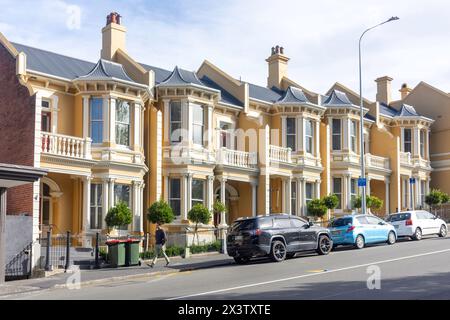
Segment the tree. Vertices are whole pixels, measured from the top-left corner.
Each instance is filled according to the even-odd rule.
[[[155,202],[148,208],[147,212],[147,217],[150,222],[160,224],[160,225],[165,224],[171,223],[175,218],[173,211],[169,204],[163,200],[160,200]]]
[[[439,206],[443,204],[445,204],[449,202],[450,198],[448,194],[439,190],[440,189],[433,189],[425,198],[425,203],[430,206],[431,209],[435,209]]]
[[[370,209],[375,211],[380,209],[383,205],[384,201],[375,196],[368,196],[370,195],[366,196],[366,207]],[[361,209],[362,205],[362,196],[358,195],[353,201],[353,207],[359,209]]]
[[[314,199],[310,201],[309,201],[307,206],[309,214],[314,216],[317,217],[322,217],[327,213],[328,207],[325,205],[323,200],[319,199]]]
[[[124,202],[118,202],[114,207],[110,208],[105,218],[106,225],[110,228],[114,228],[114,227],[118,228],[126,226],[132,223],[132,213],[130,209],[126,203]]]
[[[225,213],[227,212],[227,208],[225,205],[225,204],[218,200],[216,200],[213,205],[213,209],[215,216],[216,214],[218,218],[217,220],[219,225],[222,221],[220,221],[222,212],[223,213]]]
[[[339,200],[338,196],[334,194],[330,194],[330,195],[323,197],[322,202],[323,200],[323,203],[327,208],[331,210],[331,209],[335,209],[338,205],[339,204]]]
[[[188,213],[188,218],[190,221],[195,223],[194,235],[193,244],[194,244],[195,235],[197,235],[197,242],[199,242],[198,229],[198,225],[199,223],[204,224],[208,224],[210,221],[212,217],[211,213],[204,205],[200,204],[195,204]]]

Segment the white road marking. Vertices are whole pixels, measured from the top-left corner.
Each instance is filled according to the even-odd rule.
[[[377,261],[369,263],[358,265],[335,269],[327,270],[323,272],[319,273],[312,273],[296,276],[274,280],[256,283],[234,287],[205,292],[166,299],[167,300],[176,300],[195,297],[213,294],[253,287],[266,285],[275,283],[288,281],[303,278],[319,276],[327,274],[365,267],[376,264],[383,264],[398,261],[420,257],[448,252],[450,252],[450,249],[436,251],[420,254],[397,258],[385,260]]]

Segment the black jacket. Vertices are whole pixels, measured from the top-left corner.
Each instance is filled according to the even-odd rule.
[[[155,238],[156,242],[156,244],[161,245],[165,244],[166,240],[167,242],[167,237],[165,231],[162,229],[158,229],[160,230],[156,230]]]

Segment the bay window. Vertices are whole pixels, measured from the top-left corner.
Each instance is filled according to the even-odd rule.
[[[201,145],[203,146],[204,121],[204,107],[200,105],[197,105],[193,104],[192,106],[191,104],[192,110],[192,116],[193,120],[192,127],[193,132],[192,133],[192,139],[194,144]]]
[[[196,204],[203,204],[204,202],[204,180],[197,179],[193,179],[192,182],[192,194],[191,192],[192,200],[192,206],[194,206]]]
[[[408,128],[404,128],[403,131],[403,151],[411,153],[412,147],[412,129]]]
[[[119,145],[129,146],[130,144],[130,105],[128,102],[121,100],[117,100],[116,105],[116,122],[115,126],[116,132],[116,143]]]
[[[338,203],[337,208],[342,209],[342,179],[340,178],[333,178],[333,194],[335,194],[339,200]]]
[[[305,151],[308,153],[312,154],[313,152],[313,122],[310,120],[305,120]]]
[[[92,143],[103,143],[103,98],[90,98],[90,136],[92,140]]]
[[[170,104],[170,142],[173,143],[177,143],[181,142],[181,129],[182,125],[181,106],[181,102],[179,101],[171,101]]]
[[[178,178],[174,179],[169,179],[169,204],[175,216],[178,217],[181,215],[181,180]]]
[[[90,229],[102,229],[103,220],[102,216],[103,200],[103,188],[102,184],[91,184],[90,207]]]
[[[296,150],[296,118],[286,118],[286,147],[291,148],[292,152]]]
[[[355,120],[351,120],[350,123],[350,150],[356,153],[357,149],[357,125]]]
[[[341,119],[332,119],[332,150],[341,150]]]

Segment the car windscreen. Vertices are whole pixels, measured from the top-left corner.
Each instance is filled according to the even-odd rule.
[[[352,218],[339,218],[333,221],[332,221],[329,227],[344,227],[342,226],[352,225]]]
[[[409,213],[400,213],[398,214],[393,214],[389,216],[388,217],[386,220],[388,222],[394,222],[408,220],[411,218],[411,214]]]
[[[234,231],[251,230],[256,229],[256,220],[254,219],[249,219],[247,220],[243,220],[234,222],[232,226],[231,225],[231,230]]]

